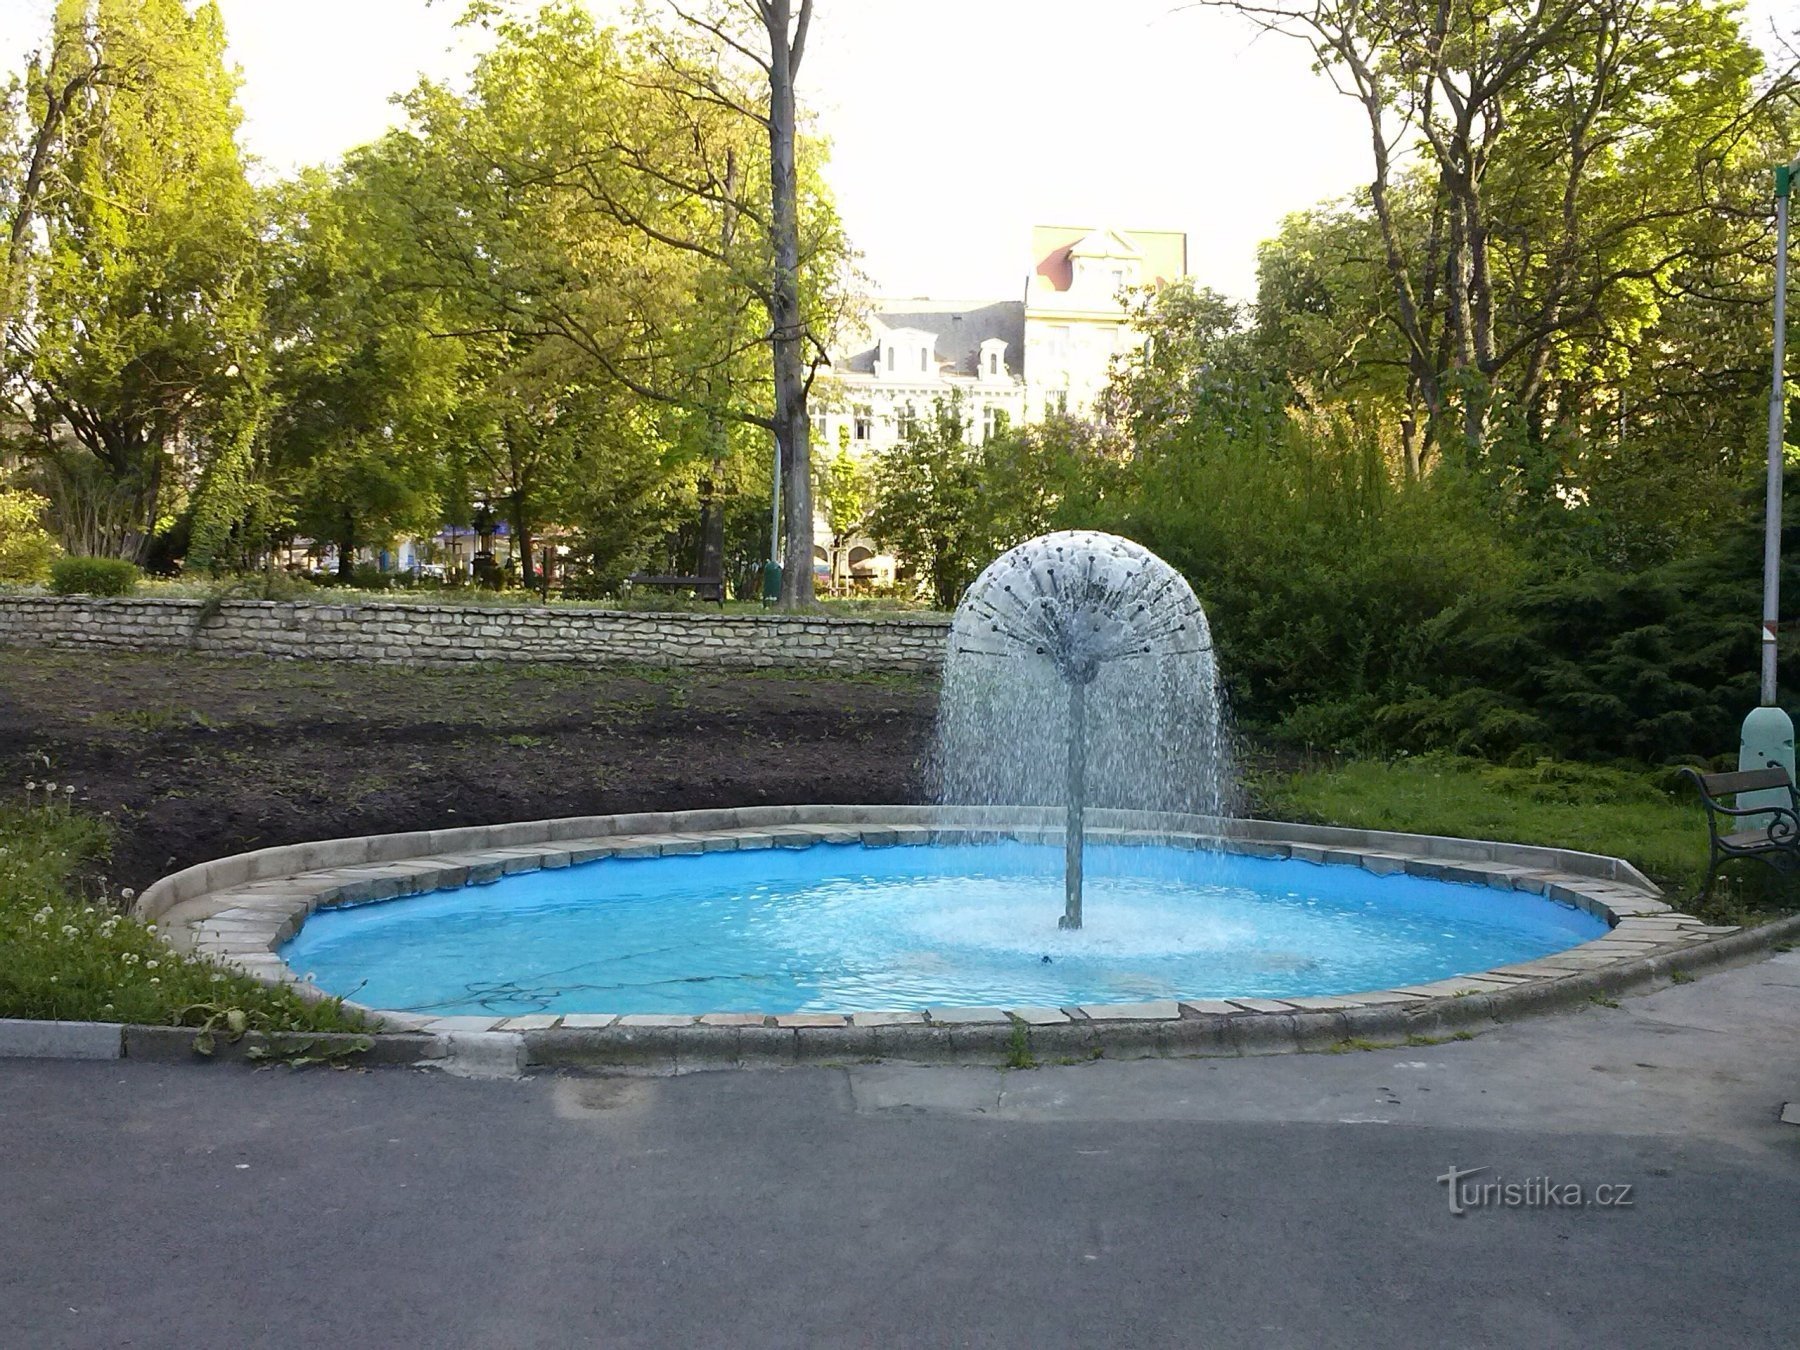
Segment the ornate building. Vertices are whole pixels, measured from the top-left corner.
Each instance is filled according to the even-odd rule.
[[[1182,232],[1037,225],[1031,235],[1032,267],[1021,299],[962,303],[924,299],[876,300],[865,326],[846,337],[815,397],[813,428],[815,453],[833,454],[842,446],[858,457],[882,451],[900,441],[910,418],[928,413],[937,399],[961,392],[971,435],[983,440],[1005,425],[1039,421],[1050,415],[1089,416],[1108,379],[1112,358],[1142,342],[1129,323],[1125,293],[1188,275],[1187,238]],[[843,558],[825,558],[834,576],[892,580],[893,560],[876,554],[870,541],[858,539]],[[817,538],[829,537],[821,521]]]

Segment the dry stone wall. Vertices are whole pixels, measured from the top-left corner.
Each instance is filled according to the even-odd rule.
[[[412,604],[321,604],[235,600],[211,607],[199,599],[0,596],[0,645],[171,651],[313,660],[355,660],[401,664],[452,665],[474,662],[561,663],[747,668],[796,667],[844,672],[931,671],[940,667],[950,623],[943,617],[876,619],[698,612],[654,614],[571,607],[461,607]]]

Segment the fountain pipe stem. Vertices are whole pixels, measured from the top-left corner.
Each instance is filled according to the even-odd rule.
[[[1085,683],[1078,679],[1069,681],[1067,765],[1067,797],[1065,831],[1065,911],[1058,926],[1064,930],[1082,928],[1083,853],[1086,751]]]

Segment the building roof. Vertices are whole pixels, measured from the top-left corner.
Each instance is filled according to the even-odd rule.
[[[1019,373],[1024,343],[1024,305],[1022,301],[977,302],[970,304],[915,298],[876,301],[866,331],[848,343],[853,355],[838,367],[841,372],[874,373],[881,335],[902,330],[929,333],[936,338],[935,350],[943,373],[972,376],[979,374],[980,347],[984,341],[996,338],[1007,342],[1006,361],[1013,374]]]
[[[1073,279],[1071,253],[1099,253],[1105,256],[1134,256],[1142,260],[1142,280],[1148,284],[1160,284],[1188,275],[1187,237],[1184,231],[1128,230],[1082,226],[1035,226],[1032,231],[1031,250],[1035,285],[1047,285],[1056,291],[1068,291]]]

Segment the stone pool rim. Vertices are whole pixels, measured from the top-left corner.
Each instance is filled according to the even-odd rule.
[[[641,1014],[543,1014],[438,1017],[346,1004],[386,1031],[416,1042],[421,1061],[477,1058],[514,1068],[605,1066],[662,1070],[873,1059],[988,1062],[1093,1058],[1104,1054],[1241,1055],[1437,1037],[1531,1013],[1570,1006],[1685,965],[1684,954],[1740,933],[1674,911],[1644,874],[1620,858],[1539,846],[1259,820],[1100,810],[1089,813],[1094,842],[1159,843],[1490,886],[1581,908],[1610,925],[1600,938],[1534,960],[1416,985],[1338,995],[1177,1000],[1039,1008],[935,1008],[925,1012]],[[496,881],[500,876],[617,856],[648,857],[730,850],[860,843],[877,846],[995,841],[1060,842],[1059,812],[1026,808],[808,805],[636,813],[352,837],[265,849],[199,864],[163,878],[140,895],[133,910],[181,948],[311,998],[329,997],[289,967],[276,951],[317,908],[360,904]]]

